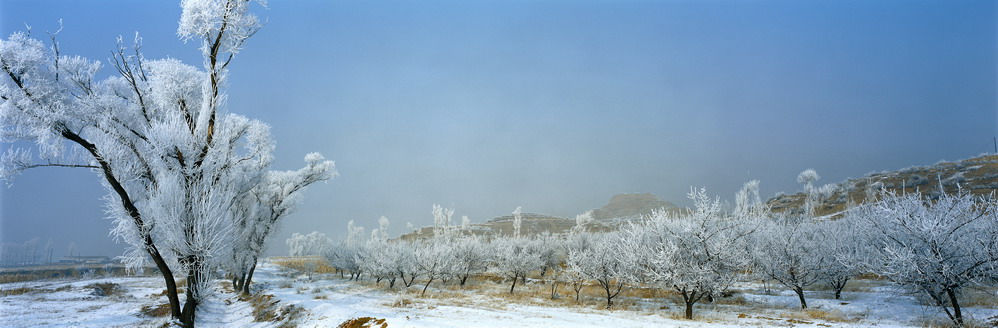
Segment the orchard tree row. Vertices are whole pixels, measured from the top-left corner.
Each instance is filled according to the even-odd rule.
[[[545,233],[529,237],[518,235],[519,208],[514,214],[514,235],[485,237],[473,234],[467,224],[449,225],[453,211],[434,205],[434,232],[431,238],[413,240],[387,238],[388,221],[385,217],[369,236],[351,222],[344,242],[334,243],[322,233],[296,234],[288,241],[292,255],[323,255],[331,265],[350,274],[351,280],[366,276],[391,289],[401,285],[408,287],[419,281],[423,294],[433,282],[463,285],[469,280],[486,272],[506,278],[511,293],[530,276],[539,277],[551,286],[551,297],[556,297],[558,284],[569,285],[577,295],[585,283],[600,286],[608,309],[622,290],[631,287],[657,287],[676,291],[684,301],[686,318],[693,318],[695,305],[721,296],[736,282],[767,280],[795,293],[802,309],[808,308],[805,291],[823,283],[832,289],[837,300],[849,281],[862,273],[879,276],[927,297],[960,326],[965,321],[960,307],[961,293],[965,288],[998,283],[998,204],[993,197],[978,197],[963,193],[945,194],[931,199],[920,193],[899,193],[880,191],[879,201],[852,207],[836,218],[813,217],[808,210],[795,214],[774,213],[758,198],[758,181],[751,181],[736,196],[736,207],[724,212],[721,199],[709,196],[705,189],[693,189],[688,195],[694,207],[683,214],[657,211],[614,232],[595,233],[585,230],[592,213],[579,214],[576,227],[561,235]],[[806,187],[813,173],[810,169],[801,175]]]

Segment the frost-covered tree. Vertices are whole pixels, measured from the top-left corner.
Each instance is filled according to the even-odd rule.
[[[522,207],[518,207],[512,212],[513,216],[512,226],[513,228],[513,238],[519,238],[521,235],[522,219]]]
[[[735,206],[734,215],[744,217],[750,216],[764,208],[764,204],[759,195],[759,180],[752,180],[745,183],[742,188],[736,193],[735,200]]]
[[[305,235],[294,233],[286,242],[289,248],[289,256],[318,256],[323,255],[332,244],[332,241],[323,233],[315,231]]]
[[[575,294],[576,303],[580,301],[580,291],[585,286],[586,280],[586,276],[578,270],[574,270],[567,265],[567,254],[571,254],[573,251],[580,252],[591,247],[593,236],[592,234],[573,229],[562,244],[562,252],[566,257],[566,267],[562,275],[570,284]]]
[[[456,238],[451,242],[452,252],[451,254],[454,259],[453,265],[450,267],[453,272],[449,273],[459,280],[459,285],[464,286],[470,276],[485,272],[492,253],[485,243],[482,238],[474,235],[469,235]]]
[[[310,184],[333,178],[336,174],[331,161],[326,161],[319,153],[312,153],[305,156],[306,167],[295,171],[268,171],[254,188],[242,195],[238,205],[234,207],[237,237],[233,243],[233,259],[229,266],[231,274],[235,275],[234,288],[248,294],[258,259],[264,252],[269,236],[277,230],[277,226],[281,219],[292,212],[301,201],[302,193]]]
[[[378,223],[379,225],[378,229],[372,230],[372,240],[379,240],[384,241],[389,239],[388,235],[389,233],[390,222],[388,218],[384,216],[380,216]]]
[[[832,183],[834,184],[825,184],[820,187],[815,189],[815,191],[819,200],[825,200],[830,199],[839,189],[839,185]]]
[[[824,271],[822,266],[828,263],[822,260],[822,256],[831,255],[823,252],[821,233],[816,222],[809,218],[795,217],[782,217],[769,221],[759,230],[754,245],[753,257],[755,273],[767,279],[771,279],[792,290],[798,297],[802,310],[807,308],[804,289],[822,280]],[[834,262],[834,255],[830,258]]]
[[[923,293],[942,309],[955,324],[962,326],[965,322],[960,304],[961,293],[965,288],[998,280],[998,230],[998,204],[993,196],[985,197],[973,196],[961,191],[956,194],[941,193],[937,200],[931,200],[919,193],[907,193],[885,192],[881,197],[881,201],[866,207],[859,216],[864,223],[862,228],[870,233],[869,256],[857,264],[865,270],[884,277],[898,284]]]
[[[129,51],[120,40],[111,62],[117,74],[102,80],[97,78],[101,62],[61,55],[57,42],[50,47],[18,31],[0,43],[0,61],[4,75],[0,90],[0,113],[3,141],[23,140],[34,144],[33,150],[13,149],[4,155],[1,175],[9,179],[25,169],[37,167],[73,167],[94,169],[108,191],[107,208],[115,223],[114,235],[131,246],[124,259],[134,267],[151,258],[164,278],[172,315],[185,326],[193,326],[197,305],[212,289],[207,284],[213,272],[229,259],[236,228],[232,209],[241,195],[254,188],[269,167],[273,145],[266,124],[224,112],[227,67],[249,37],[262,26],[249,10],[250,2],[239,0],[183,0],[178,34],[183,40],[199,42],[204,61],[201,70],[174,59],[148,60],[141,55],[139,37]],[[186,300],[181,309],[174,274],[187,277]]]
[[[436,280],[444,277],[454,271],[452,267],[455,265],[455,257],[453,253],[454,250],[447,239],[435,237],[415,243],[414,245],[414,259],[419,268],[419,274],[427,279],[422,290],[421,295],[425,295],[426,290],[431,283]]]
[[[397,278],[394,268],[395,254],[391,242],[385,239],[372,238],[363,249],[365,251],[355,254],[356,261],[361,271],[367,273],[368,276],[376,279],[376,283],[380,283],[383,279],[388,282],[388,289],[393,289]]]
[[[543,264],[539,254],[531,253],[527,246],[528,242],[525,238],[499,238],[492,241],[492,249],[494,250],[493,267],[495,271],[511,280],[510,294],[513,294],[518,279],[525,280],[526,275],[530,272],[540,269]]]
[[[840,299],[842,291],[848,282],[861,272],[855,264],[866,258],[865,246],[869,241],[865,238],[865,234],[860,231],[856,222],[857,218],[853,215],[847,215],[846,217],[838,220],[822,222],[818,223],[820,245],[819,250],[823,254],[819,256],[822,279],[834,292],[835,299]]]
[[[587,211],[579,214],[575,217],[575,225],[571,228],[570,233],[576,234],[581,233],[586,231],[586,227],[590,225],[594,221],[592,209]]]
[[[562,263],[564,256],[562,253],[563,247],[561,246],[562,240],[560,236],[554,235],[546,231],[529,240],[528,247],[530,248],[529,252],[538,254],[541,259],[542,263],[540,270],[540,276],[544,277],[548,271],[554,271]]]
[[[471,229],[470,224],[470,218],[467,216],[462,216],[461,224],[461,228],[459,229],[463,232],[461,233],[466,233],[470,232]]]
[[[415,259],[415,254],[414,250],[416,246],[412,241],[397,239],[393,240],[383,239],[372,239],[367,246],[362,249],[363,251],[356,254],[356,260],[361,271],[376,279],[377,283],[385,279],[388,283],[388,289],[394,288],[397,280],[401,278],[404,285],[408,287],[412,285],[419,271],[419,266]]]
[[[817,204],[819,194],[814,186],[814,182],[820,179],[820,175],[813,169],[808,168],[800,173],[797,178],[798,183],[803,185],[805,195],[804,208],[804,216],[814,216],[814,209]]]
[[[630,278],[634,276],[633,272],[634,266],[626,261],[627,257],[621,256],[624,249],[622,245],[622,237],[613,233],[605,233],[598,235],[594,235],[588,247],[571,251],[567,258],[567,265],[571,271],[579,274],[587,279],[596,281],[605,293],[606,305],[608,309],[612,306],[614,298],[619,295],[625,286],[631,282]]]
[[[453,232],[455,227],[452,224],[452,218],[454,213],[454,209],[444,208],[440,205],[434,204],[432,208],[432,214],[434,218],[434,229],[433,227],[434,236],[441,236],[449,234]]]
[[[551,298],[556,297],[558,281],[558,277],[561,272],[561,264],[564,263],[567,254],[563,245],[565,242],[563,236],[551,234],[550,232],[546,231],[531,239],[528,245],[530,252],[538,254],[542,263],[540,270],[540,278],[546,281],[551,288]]]
[[[365,252],[368,245],[368,240],[365,235],[363,227],[355,225],[353,220],[349,220],[347,227],[347,235],[345,240],[331,247],[323,254],[329,263],[340,271],[341,275],[345,271],[350,273],[350,279],[359,279],[362,272],[361,267],[357,260],[357,255]]]
[[[312,257],[319,256],[323,256],[331,250],[334,244],[324,233],[314,231],[305,235],[294,233],[291,238],[285,240],[289,248],[289,256],[308,256]],[[304,268],[310,280],[318,264],[313,260],[306,260],[304,263]],[[231,277],[233,286],[237,286],[240,282],[238,280],[242,277],[234,273]]]
[[[731,286],[743,274],[750,260],[746,245],[747,239],[755,230],[756,219],[730,216],[721,211],[721,201],[717,198],[711,199],[705,189],[692,189],[688,195],[695,207],[682,216],[662,211],[653,212],[643,224],[628,228],[624,255],[638,258],[632,262],[644,263],[635,266],[639,269],[637,273],[652,281],[672,288],[679,293],[685,305],[685,318],[692,319],[694,305],[704,299],[716,296]]]
[[[388,244],[392,251],[390,254],[391,258],[392,268],[395,273],[402,281],[405,287],[410,287],[415,281],[419,274],[419,266],[415,259],[415,255],[413,241],[396,240],[396,242]]]

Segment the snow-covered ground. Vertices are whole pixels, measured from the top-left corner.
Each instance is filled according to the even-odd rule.
[[[840,300],[832,300],[830,292],[812,292],[808,294],[811,312],[800,312],[795,294],[776,290],[768,293],[758,284],[738,285],[736,296],[711,304],[698,304],[695,310],[697,320],[681,320],[683,308],[671,299],[643,299],[632,296],[622,296],[613,310],[606,310],[596,295],[584,295],[581,304],[575,304],[573,291],[565,285],[560,288],[561,300],[548,300],[549,290],[536,283],[518,287],[515,298],[506,297],[507,284],[480,280],[467,289],[431,286],[425,297],[418,296],[422,286],[387,291],[384,284],[376,285],[372,282],[354,282],[331,275],[306,275],[265,262],[257,269],[255,290],[274,296],[269,302],[278,301],[273,308],[300,307],[301,311],[290,320],[296,327],[334,327],[351,318],[370,317],[386,319],[388,327],[731,327],[758,326],[829,327],[919,327],[931,322],[946,323],[945,315],[935,308],[921,305],[911,296],[900,295],[887,283],[868,280],[855,281]],[[161,280],[157,276],[99,278],[76,280],[50,280],[0,284],[0,327],[159,327],[168,319],[145,315],[140,309],[166,303]],[[220,291],[203,304],[198,314],[200,327],[273,327],[283,322],[254,322],[253,305],[227,292]],[[998,308],[969,307],[964,311],[980,324],[998,320]],[[95,284],[116,284],[116,291],[104,297],[95,292]]]

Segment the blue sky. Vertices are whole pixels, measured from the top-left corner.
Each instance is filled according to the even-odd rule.
[[[393,233],[403,233],[406,221],[418,226],[431,224],[430,206],[436,202],[480,222],[522,206],[526,211],[567,217],[603,205],[614,193],[649,192],[684,206],[689,186],[702,186],[727,199],[748,179],[761,179],[764,196],[799,190],[795,175],[806,168],[816,168],[825,184],[878,171],[970,157],[992,149],[992,137],[998,133],[998,5],[991,1],[810,1],[275,1],[255,11],[268,22],[231,65],[228,110],[270,123],[278,143],[276,169],[296,169],[306,152],[318,151],[336,162],[342,176],[311,188],[301,209],[287,219],[274,247],[279,252],[290,233],[318,230],[338,237],[349,219],[371,228],[382,214],[393,220]],[[198,66],[196,44],[183,44],[175,35],[180,6],[169,1],[1,1],[0,33],[5,36],[29,24],[38,38],[65,22],[59,39],[64,53],[106,60],[117,36],[143,35],[146,58],[174,57]],[[111,223],[102,219],[98,177],[87,171],[40,169],[28,172],[2,191],[0,241],[18,242],[38,235],[104,254],[120,251],[106,235]]]

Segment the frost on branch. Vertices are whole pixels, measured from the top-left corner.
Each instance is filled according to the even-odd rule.
[[[802,309],[807,309],[804,289],[823,279],[823,265],[828,263],[821,258],[829,254],[823,252],[822,233],[817,222],[807,217],[778,217],[771,220],[766,220],[757,235],[753,246],[754,272],[766,279],[772,279],[796,293]]]
[[[880,202],[867,206],[858,214],[862,229],[869,232],[866,252],[868,256],[854,264],[870,272],[879,275],[928,297],[938,306],[958,325],[963,325],[964,319],[960,305],[960,296],[963,289],[998,279],[998,228],[998,204],[993,197],[980,197],[961,192],[955,195],[943,193],[937,200],[932,200],[919,193],[904,193],[886,192],[882,194]]]
[[[258,17],[249,11],[250,1],[246,0],[181,0],[182,11],[177,34],[183,40],[198,39],[202,40],[202,52],[212,52],[211,46],[218,44],[217,52],[235,54],[240,50],[244,41],[258,31],[262,25]],[[265,1],[256,1],[263,5],[267,5]]]
[[[25,168],[48,166],[95,168],[109,194],[105,198],[108,215],[114,219],[114,238],[130,245],[124,260],[132,266],[151,259],[164,278],[172,316],[192,327],[198,303],[211,291],[207,281],[221,268],[235,269],[249,267],[249,275],[275,223],[301,201],[300,191],[310,183],[330,179],[335,175],[333,163],[314,153],[306,156],[306,167],[298,171],[278,172],[269,171],[274,145],[267,124],[224,112],[226,68],[245,41],[261,26],[259,20],[248,11],[249,1],[231,0],[223,1],[182,1],[183,12],[178,32],[182,39],[200,39],[204,66],[203,70],[173,59],[147,60],[141,55],[141,39],[136,37],[130,50],[119,39],[118,48],[112,51],[111,63],[117,74],[102,80],[96,79],[101,62],[62,54],[54,36],[50,47],[18,31],[0,42],[0,114],[2,141],[32,143],[32,151],[13,149],[3,156],[2,178],[11,178]],[[187,299],[181,311],[174,273],[187,276]]]
[[[632,282],[634,267],[621,256],[624,252],[619,234],[608,233],[594,235],[586,248],[572,249],[568,254],[566,263],[570,271],[588,280],[595,280],[605,293],[606,305],[608,309],[612,306],[614,298],[619,295],[626,285]]]
[[[684,215],[677,215],[662,211],[657,211],[650,215],[645,223],[627,228],[626,249],[623,253],[630,257],[629,261],[637,268],[636,279],[658,283],[670,287],[679,292],[686,307],[686,318],[692,318],[694,304],[704,299],[715,297],[728,288],[742,276],[748,264],[747,239],[755,230],[755,224],[758,218],[736,217],[721,212],[721,201],[717,198],[711,199],[704,188],[691,190],[688,196],[694,203],[694,208]]]

